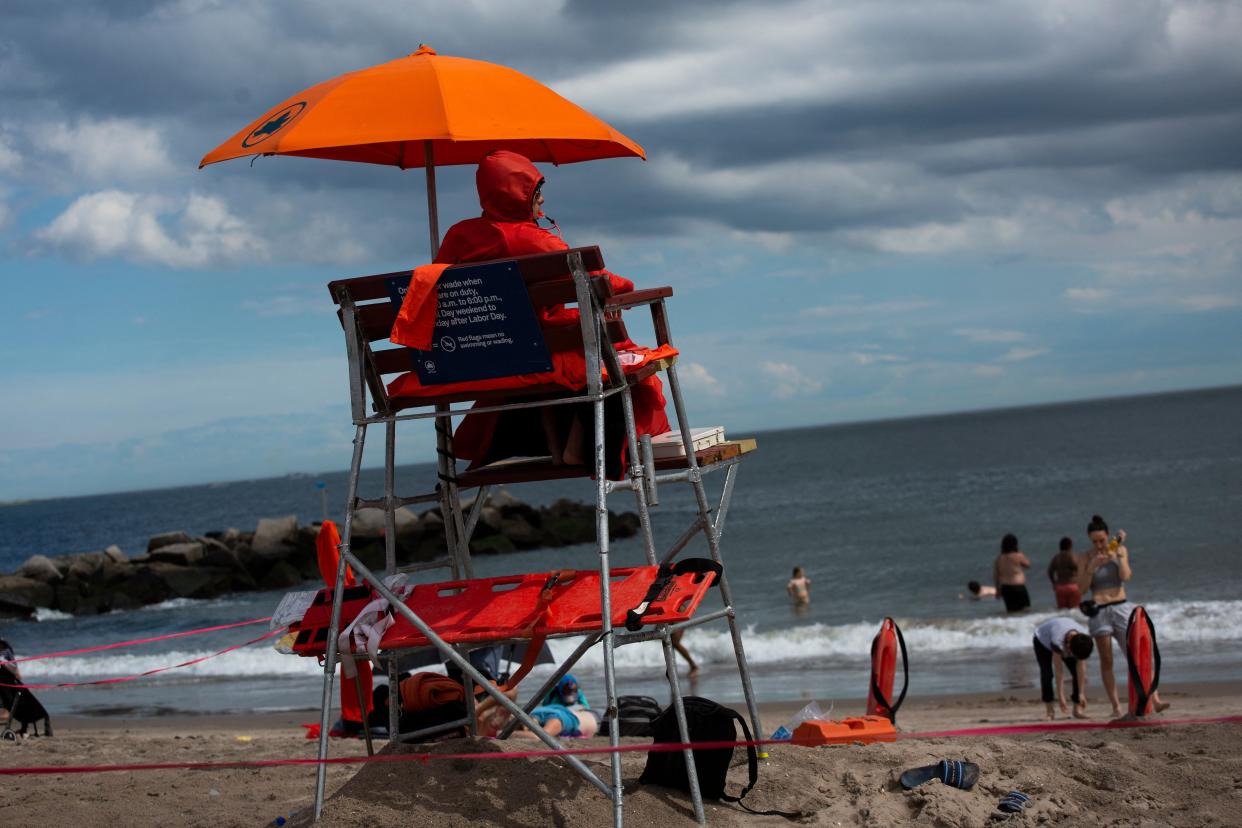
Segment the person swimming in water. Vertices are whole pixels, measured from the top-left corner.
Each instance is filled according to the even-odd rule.
[[[972,599],[977,600],[985,598],[996,598],[998,593],[995,587],[983,585],[977,581],[973,580],[968,582],[967,587]]]

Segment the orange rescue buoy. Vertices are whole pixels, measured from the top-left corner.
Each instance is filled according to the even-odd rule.
[[[900,630],[891,617],[885,617],[879,632],[873,640],[871,650],[871,672],[866,715],[883,717],[894,723],[898,709],[904,700],[908,686],[908,667],[906,646]],[[897,654],[900,649],[904,674],[903,685],[900,695],[894,703],[892,696],[895,679]]]
[[[844,744],[853,743],[866,744],[879,741],[896,741],[896,733],[893,723],[886,717],[869,715],[864,717],[852,717],[844,719],[839,722],[822,720],[807,720],[800,723],[795,730],[791,739],[792,743],[803,746],[817,746],[829,744]]]
[[[1129,677],[1129,711],[1133,716],[1140,717],[1153,713],[1153,696],[1158,687],[1160,671],[1160,656],[1153,623],[1143,607],[1139,606],[1132,611],[1128,624],[1126,653]]]

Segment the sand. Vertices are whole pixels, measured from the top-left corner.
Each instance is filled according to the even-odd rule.
[[[902,739],[896,743],[818,748],[774,747],[747,802],[752,808],[799,812],[801,825],[995,825],[997,799],[1013,788],[1033,797],[1024,814],[1005,820],[1008,825],[1190,826],[1242,824],[1242,725],[1228,724],[1018,735]],[[330,767],[323,825],[503,826],[608,825],[612,816],[610,802],[557,759],[518,759],[495,761],[436,760]],[[159,771],[0,777],[0,824],[7,826],[264,826],[280,815],[296,814],[294,824],[305,823],[314,795],[314,768],[297,767]],[[0,767],[63,766],[192,761],[233,761],[314,756],[316,742],[304,740],[300,723],[315,720],[314,712],[288,714],[134,719],[58,718],[55,738],[0,743]],[[901,732],[1039,722],[1043,710],[1032,691],[1014,693],[911,698],[899,717]],[[694,825],[687,797],[679,793],[637,783],[646,754],[630,753],[623,762],[626,824]],[[1242,685],[1233,683],[1164,686],[1161,694],[1175,706],[1162,719],[1242,715]],[[906,793],[895,780],[902,770],[943,757],[966,759],[981,765],[980,783],[968,792],[932,782]],[[790,824],[786,817],[757,817],[728,804],[708,803],[708,825],[725,826]],[[418,752],[449,753],[531,749],[536,742],[458,741],[418,748]],[[773,728],[802,703],[764,704],[765,727]],[[363,741],[333,740],[331,756],[365,756]],[[729,779],[735,793],[746,780],[744,754],[738,749]],[[861,713],[861,702],[837,704],[836,716]],[[606,776],[604,756],[584,758]]]

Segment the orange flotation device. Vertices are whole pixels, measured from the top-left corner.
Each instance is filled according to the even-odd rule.
[[[1129,678],[1129,712],[1137,718],[1153,712],[1153,696],[1158,687],[1161,661],[1153,623],[1143,607],[1139,606],[1133,610],[1129,619],[1126,650]]]
[[[897,712],[904,700],[908,687],[908,666],[906,646],[901,631],[891,617],[886,617],[871,645],[871,671],[867,705],[867,715],[883,717],[894,723]],[[897,654],[900,649],[904,674],[902,691],[895,702],[891,701],[895,679]]]
[[[810,747],[831,744],[867,744],[880,741],[896,741],[896,732],[892,721],[886,717],[869,715],[864,717],[850,717],[840,721],[820,720],[807,720],[800,723],[792,735],[791,740],[793,744]]]

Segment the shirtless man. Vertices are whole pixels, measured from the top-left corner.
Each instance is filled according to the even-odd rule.
[[[1018,540],[1014,534],[1006,534],[1001,543],[1001,551],[994,563],[994,581],[997,591],[997,597],[1004,600],[1007,612],[1014,613],[1030,608],[1030,599],[1025,583],[1025,570],[1030,568],[1031,562],[1019,548]]]

